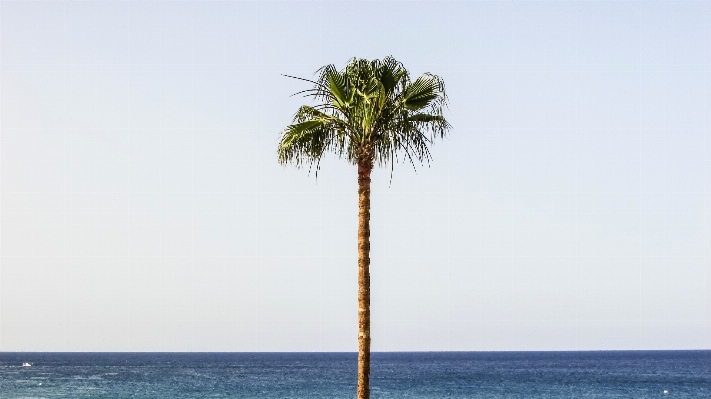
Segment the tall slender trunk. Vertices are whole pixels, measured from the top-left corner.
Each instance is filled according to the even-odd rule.
[[[359,214],[358,223],[358,324],[359,328],[358,339],[358,372],[357,399],[369,399],[370,393],[370,303],[370,276],[369,272],[370,260],[369,256],[370,248],[370,189],[372,160],[358,162],[358,171]]]

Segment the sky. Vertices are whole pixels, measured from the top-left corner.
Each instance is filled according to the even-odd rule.
[[[453,127],[449,136],[433,145],[431,165],[399,164],[373,172],[371,220],[372,344],[373,351],[431,351],[711,349],[711,45],[711,1],[640,2],[467,2],[389,1],[343,2],[1,1],[0,10],[0,351],[357,351],[357,167],[329,155],[318,173],[277,164],[278,137],[299,106],[312,100],[291,95],[310,86],[283,74],[309,78],[324,64],[342,67],[353,57],[373,59],[393,55],[416,77],[428,71],[444,78],[450,102],[446,115]]]

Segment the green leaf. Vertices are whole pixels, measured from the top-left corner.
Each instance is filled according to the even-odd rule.
[[[406,87],[405,91],[403,94],[404,104],[407,109],[415,111],[424,108],[433,100],[439,97],[441,84],[439,79],[429,74],[423,74],[414,82]]]
[[[416,122],[425,122],[442,121],[444,118],[441,116],[432,115],[428,114],[423,114],[419,113],[421,114],[417,114],[411,115],[408,119],[408,120]]]
[[[329,89],[335,100],[336,106],[340,108],[347,106],[348,102],[348,89],[345,80],[343,76],[337,72],[333,72],[328,75],[329,85]]]

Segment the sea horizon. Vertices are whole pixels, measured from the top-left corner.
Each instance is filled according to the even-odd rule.
[[[371,353],[552,353],[583,352],[696,352],[711,351],[711,348],[704,348],[700,349],[601,349],[547,350],[431,350],[395,351],[371,351]],[[263,353],[267,354],[276,353],[291,353],[298,354],[302,353],[306,354],[311,353],[340,353],[345,354],[350,353],[357,354],[357,351],[0,351],[0,354],[25,353],[105,353],[167,353],[184,354],[197,353]]]

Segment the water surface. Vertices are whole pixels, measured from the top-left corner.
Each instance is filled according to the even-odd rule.
[[[356,353],[11,353],[0,353],[0,398],[279,398],[354,398],[357,363]],[[372,353],[372,398],[616,398],[711,398],[711,351],[612,351],[608,352],[430,352]],[[30,362],[32,367],[21,367],[23,362]]]

